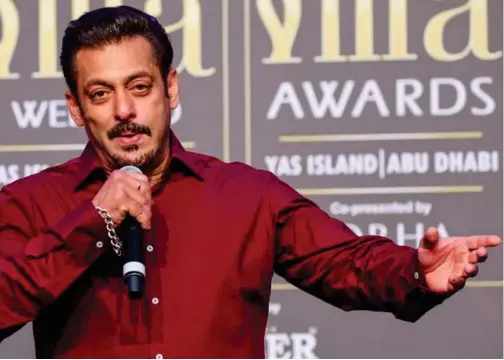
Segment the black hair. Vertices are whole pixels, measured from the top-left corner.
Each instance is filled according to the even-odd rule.
[[[142,36],[148,40],[152,46],[162,77],[166,79],[173,62],[173,48],[169,38],[162,25],[152,16],[132,7],[126,6],[106,7],[84,13],[81,17],[69,23],[63,37],[60,61],[64,77],[67,85],[74,97],[78,99],[77,92],[75,61],[75,55],[80,49],[88,47],[100,47],[105,45],[119,42],[127,37]]]

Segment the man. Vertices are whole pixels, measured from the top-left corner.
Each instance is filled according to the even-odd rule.
[[[414,321],[463,287],[466,279],[477,274],[477,264],[487,258],[487,248],[501,243],[494,235],[440,239],[435,228],[426,233],[418,249],[396,245],[391,239],[375,236],[357,236],[342,222],[331,217],[271,174],[239,163],[226,164],[213,157],[185,151],[170,128],[170,112],[179,105],[178,75],[172,67],[173,51],[167,35],[154,18],[127,6],[95,10],[70,23],[62,43],[61,64],[68,87],[66,94],[69,111],[77,125],[85,128],[90,141],[81,156],[4,187],[0,194],[0,328],[3,339],[33,320],[37,357],[136,358],[161,357],[264,357],[264,338],[272,276],[275,272],[299,288],[343,310],[386,311],[405,321]],[[123,262],[122,243],[116,232],[128,213],[145,229],[146,288],[140,300],[129,299],[121,271]],[[136,165],[145,175],[133,174],[118,170],[125,165]]]

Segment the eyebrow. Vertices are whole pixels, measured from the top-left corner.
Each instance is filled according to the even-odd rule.
[[[114,85],[106,81],[99,79],[92,79],[87,82],[86,83],[84,88],[86,92],[87,92],[90,87],[96,85],[101,85],[110,88],[114,87],[112,86]],[[142,70],[129,75],[126,79],[126,83],[128,83],[136,79],[144,77],[148,77],[152,81],[153,77],[149,72]]]

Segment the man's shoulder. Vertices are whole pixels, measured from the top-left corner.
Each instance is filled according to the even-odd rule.
[[[230,161],[228,162],[211,155],[191,152],[191,156],[195,161],[199,170],[204,178],[214,182],[222,183],[229,182],[239,183],[245,185],[252,184],[256,186],[266,186],[274,179],[274,175],[270,172],[266,170],[254,167],[241,161]]]
[[[211,156],[193,153],[194,159],[197,159],[198,167],[206,184],[223,196],[229,196],[235,199],[259,201],[267,200],[269,203],[279,207],[295,202],[299,204],[303,203],[310,206],[315,205],[300,193],[292,186],[272,172],[265,169],[257,168],[243,162],[237,161],[226,162],[218,158]]]

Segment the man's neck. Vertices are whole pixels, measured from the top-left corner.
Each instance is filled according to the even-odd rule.
[[[170,153],[171,153],[170,146],[170,140],[168,137],[166,143],[162,145],[162,151],[158,154],[160,161],[155,162],[157,165],[151,169],[147,169],[147,174],[151,188],[153,188],[161,183],[163,179],[165,173],[168,167],[171,158]]]
[[[158,154],[158,159],[154,160],[155,165],[150,168],[144,170],[145,175],[148,177],[150,184],[152,188],[155,186],[159,185],[162,181],[167,168],[168,168],[170,160],[170,155],[169,144],[162,153]],[[104,164],[104,168],[108,176],[114,169],[107,166],[107,162],[102,157],[102,164]],[[99,156],[101,158],[100,153]]]
[[[166,170],[169,165],[170,158],[169,154],[164,154],[163,159],[163,161],[155,168],[147,174],[148,178],[149,178],[149,182],[152,188],[161,183]]]

